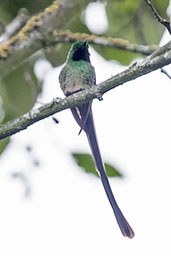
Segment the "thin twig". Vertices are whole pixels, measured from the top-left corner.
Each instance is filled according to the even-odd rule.
[[[171,34],[171,31],[170,22],[169,22],[161,17],[156,10],[152,3],[148,0],[144,0],[151,9],[154,16],[158,22],[159,22],[166,27],[169,33]]]

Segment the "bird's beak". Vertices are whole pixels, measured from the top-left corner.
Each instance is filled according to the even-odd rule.
[[[84,40],[83,42],[83,46],[86,46],[88,42],[86,41],[88,40]]]

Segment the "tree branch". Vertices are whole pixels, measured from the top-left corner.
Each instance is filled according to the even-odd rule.
[[[39,50],[47,46],[53,45],[62,42],[73,42],[77,40],[86,39],[93,44],[107,46],[130,51],[143,54],[144,55],[148,55],[157,49],[157,46],[151,46],[135,45],[130,43],[126,40],[108,37],[108,38],[92,35],[76,33],[72,33],[69,31],[59,32],[59,30],[64,29],[67,23],[71,18],[76,9],[83,9],[90,0],[85,0],[80,2],[80,0],[55,0],[52,5],[47,8],[42,12],[37,15],[32,17],[27,21],[26,25],[22,27],[18,33],[0,46],[0,77],[5,75],[30,56]],[[9,36],[7,32],[2,36]]]
[[[139,53],[143,55],[149,55],[160,47],[153,45],[149,46],[145,45],[140,45],[132,44],[128,41],[120,38],[116,38],[101,36],[96,35],[92,34],[80,33],[72,33],[72,32],[68,30],[62,31],[56,31],[56,29],[48,40],[48,35],[47,35],[45,43],[47,46],[51,46],[56,44],[60,42],[66,42],[66,43],[70,42],[72,43],[76,41],[82,40],[86,40],[90,43],[96,45],[100,45],[104,47],[110,47],[119,49],[129,51],[136,53]]]
[[[54,29],[60,30],[65,28],[67,22],[71,20],[74,13],[77,9],[83,9],[91,0],[86,0],[82,1],[78,0],[56,0],[42,12],[32,17],[28,20],[26,24],[15,36],[11,37],[9,41],[6,42],[0,46],[0,77],[5,75],[30,56],[34,53],[40,49],[44,47],[45,32],[53,32]]]
[[[153,5],[150,1],[151,0],[145,0],[145,1],[147,4],[151,9],[154,16],[158,22],[165,26],[170,34],[171,34],[171,29],[170,22],[169,22],[161,17],[156,10]]]
[[[3,34],[1,34],[0,39],[0,45],[1,45],[6,42],[9,38],[17,33],[25,24],[29,17],[26,9],[25,8],[21,8],[16,17],[12,20],[12,22],[8,24],[5,28],[5,30]]]
[[[0,139],[5,138],[18,132],[25,129],[31,125],[36,122],[52,115],[65,109],[81,105],[90,101],[95,98],[99,98],[99,95],[102,95],[108,91],[116,87],[141,76],[149,73],[171,63],[171,41],[164,46],[160,48],[162,50],[157,50],[160,55],[153,54],[144,60],[139,63],[135,63],[124,71],[103,82],[98,85],[94,86],[88,90],[83,91],[72,95],[63,99],[58,99],[60,98],[55,99],[51,102],[40,107],[38,109],[32,110],[26,114],[6,123],[6,124],[0,126]]]

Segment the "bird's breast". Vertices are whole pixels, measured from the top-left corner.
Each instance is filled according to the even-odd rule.
[[[90,83],[91,84],[87,76],[83,74],[80,70],[69,70],[66,75],[65,78],[65,86],[64,93],[65,95],[69,95],[79,91],[84,90],[90,87]]]

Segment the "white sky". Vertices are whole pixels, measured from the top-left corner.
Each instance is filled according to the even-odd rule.
[[[77,256],[98,255],[118,256],[129,255],[135,256],[154,255],[170,255],[171,205],[170,195],[171,191],[171,100],[171,84],[169,79],[159,71],[157,71],[117,88],[105,94],[102,102],[94,100],[93,109],[98,137],[103,159],[118,167],[125,176],[124,179],[110,179],[111,185],[119,205],[133,228],[136,236],[131,240],[122,236],[117,225],[100,180],[81,171],[75,164],[69,154],[72,151],[90,152],[84,133],[78,136],[79,128],[73,119],[70,111],[63,111],[55,116],[61,122],[57,125],[49,118],[38,123],[11,138],[11,143],[0,159],[1,170],[0,175],[0,239],[1,243],[0,250],[0,255],[7,256],[15,255],[19,256],[42,255],[60,256],[71,255]],[[44,73],[47,73],[42,95],[38,99],[43,102],[48,102],[57,96],[62,96],[58,82],[59,68],[51,69],[49,65],[43,65]],[[91,48],[91,57],[92,63],[95,67],[97,76],[97,83],[125,69],[114,62],[107,62]],[[24,184],[18,179],[12,179],[11,174],[18,171],[25,175],[28,185],[33,189],[29,198],[24,198]],[[34,168],[32,162],[34,158],[40,160],[40,166]],[[31,145],[33,149],[29,154],[25,149],[26,145]],[[163,43],[169,40],[166,32]]]

